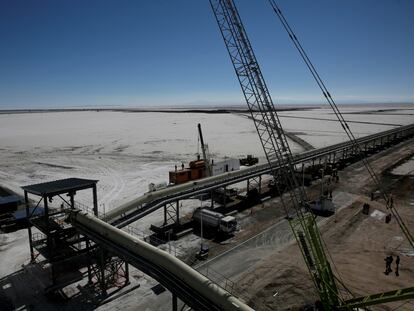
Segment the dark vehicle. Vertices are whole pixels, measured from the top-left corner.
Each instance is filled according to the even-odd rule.
[[[248,157],[239,159],[240,163],[240,165],[247,166],[251,166],[257,164],[259,162],[258,157],[253,157],[252,155],[248,155],[246,156]]]

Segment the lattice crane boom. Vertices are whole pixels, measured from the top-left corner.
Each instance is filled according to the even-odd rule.
[[[276,184],[279,179],[287,186],[287,192],[289,200],[297,216],[290,224],[302,253],[316,288],[326,309],[340,305],[342,300],[339,296],[334,276],[331,270],[314,216],[310,212],[306,204],[308,200],[305,190],[298,182],[295,175],[292,153],[261,71],[258,63],[233,0],[209,0],[224,41],[231,60],[264,151]],[[275,163],[281,163],[284,168],[281,173],[277,173]],[[282,197],[283,204],[287,210],[288,206]]]
[[[289,221],[291,227],[320,298],[322,304],[325,310],[353,310],[354,308],[401,300],[414,298],[414,287],[345,300],[340,297],[335,277],[328,262],[321,236],[314,217],[307,206],[307,196],[305,190],[297,181],[295,173],[292,154],[271,97],[233,0],[209,0],[247,104],[276,184],[276,180],[280,179],[287,185],[288,195],[290,202],[296,213],[297,217]],[[334,111],[348,135],[350,131],[348,126],[334,103]],[[277,173],[275,168],[276,164],[284,167],[281,173]],[[402,229],[413,241],[412,237],[403,223]],[[287,205],[282,194],[281,200],[287,212]],[[332,98],[327,90],[324,94],[328,100]],[[385,195],[388,206],[390,199]],[[376,177],[374,172],[373,180]]]
[[[273,10],[279,19],[294,45],[321,91],[323,95],[332,109],[348,138],[351,142],[355,151],[360,157],[370,176],[377,187],[380,191],[382,196],[385,201],[387,207],[393,215],[405,236],[412,247],[414,247],[414,236],[413,236],[394,205],[392,197],[387,192],[377,175],[363,153],[363,151],[347,122],[327,88],[324,82],[305,51],[296,35],[281,11],[275,0],[268,0]]]

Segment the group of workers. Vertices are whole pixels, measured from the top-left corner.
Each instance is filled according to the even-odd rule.
[[[384,273],[387,275],[392,272],[391,265],[394,259],[392,255],[388,256],[387,256],[384,260],[386,264],[386,269]],[[399,271],[400,257],[397,255],[395,263],[396,263],[396,267],[395,274],[398,278],[399,274]]]

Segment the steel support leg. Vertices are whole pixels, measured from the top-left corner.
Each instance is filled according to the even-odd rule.
[[[125,285],[128,285],[130,283],[129,278],[129,265],[125,260]]]
[[[105,270],[105,263],[104,252],[101,248],[100,253],[100,271],[99,271],[101,280],[100,278],[101,295],[104,297],[107,295],[106,289]]]
[[[172,310],[174,311],[178,311],[178,303],[177,296],[174,294],[172,294]]]
[[[223,202],[223,207],[226,208],[227,194],[227,190],[226,186],[224,187],[223,188],[223,195],[224,193]]]
[[[92,255],[90,251],[90,240],[88,239],[86,239],[87,257],[88,275],[88,283],[91,284],[92,284],[92,274],[91,261],[91,257]]]
[[[259,178],[258,187],[259,195],[263,194],[262,193],[262,175],[260,175]]]
[[[164,226],[170,224],[168,223],[172,223],[179,224],[179,200],[175,201],[177,202],[169,203],[167,203],[164,207]]]
[[[32,264],[35,260],[33,244],[31,226],[29,216],[30,216],[29,205],[28,195],[27,191],[24,191],[25,202],[26,210],[26,218],[28,222],[29,225],[28,226],[29,244],[31,260]]]

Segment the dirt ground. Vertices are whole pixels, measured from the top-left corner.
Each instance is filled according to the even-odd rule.
[[[389,224],[385,224],[385,216],[388,212],[382,200],[370,201],[369,195],[375,188],[362,163],[357,163],[340,172],[340,182],[335,191],[353,198],[340,207],[335,216],[320,221],[321,231],[329,254],[333,260],[332,268],[336,274],[356,297],[402,288],[412,287],[414,283],[414,251],[405,238],[394,218]],[[255,269],[239,279],[237,290],[255,310],[299,310],[313,303],[318,297],[297,245],[294,243],[276,251],[260,263]],[[386,172],[402,159],[408,158],[414,154],[414,140],[412,139],[370,158],[369,161],[374,170],[386,184],[393,184],[388,188],[394,197],[395,206],[409,229],[414,232],[414,176],[397,177]],[[369,310],[414,310],[414,300],[407,300],[375,306],[371,306]],[[384,258],[389,255],[393,255],[394,259],[392,266],[393,272],[385,276],[385,263]],[[395,259],[398,254],[401,259],[399,276],[395,276]],[[363,203],[370,203],[370,216],[361,213]]]

